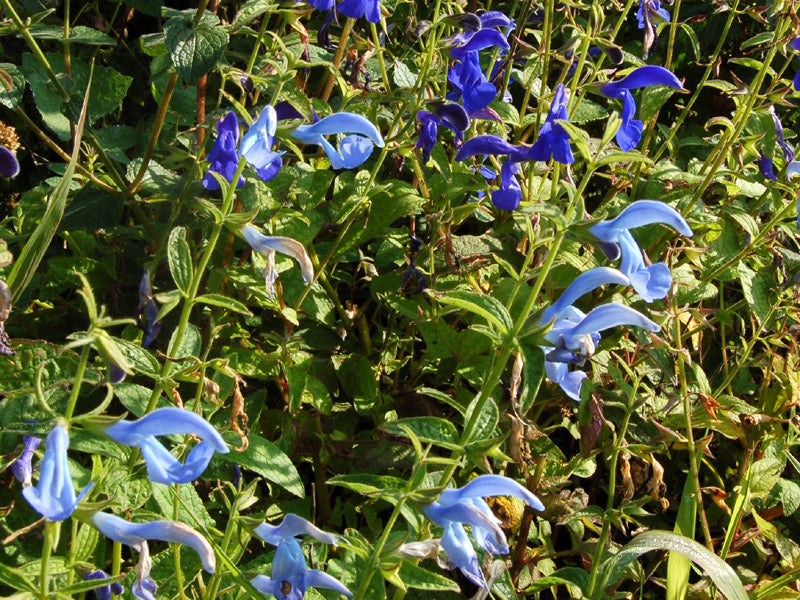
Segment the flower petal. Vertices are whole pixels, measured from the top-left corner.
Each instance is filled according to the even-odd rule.
[[[313,265],[303,245],[299,242],[291,238],[279,236],[267,236],[261,233],[254,227],[248,225],[241,227],[240,231],[250,245],[256,250],[266,256],[267,251],[276,251],[293,257],[300,265],[302,277],[306,283],[313,281],[314,277],[314,272]]]
[[[441,505],[449,506],[467,498],[473,498],[508,495],[519,498],[534,509],[544,510],[544,507],[537,497],[517,482],[507,477],[489,474],[479,476],[472,480],[460,489],[447,489],[443,491],[438,500]]]
[[[20,172],[20,165],[14,153],[4,146],[0,146],[0,177],[9,178],[15,177]]]
[[[283,541],[287,539],[302,535],[307,535],[327,544],[336,545],[339,540],[339,536],[325,532],[315,526],[305,519],[297,515],[291,513],[286,515],[280,525],[274,526],[264,523],[258,526],[254,531],[262,540],[274,546],[278,546]]]
[[[324,572],[313,569],[306,569],[305,574],[305,582],[307,586],[311,587],[331,589],[350,598],[353,596],[352,592],[343,584],[338,580],[332,576]]]
[[[192,411],[173,407],[168,407],[156,410],[135,421],[119,421],[105,430],[106,434],[117,442],[127,445],[136,446],[147,436],[157,436],[179,434],[193,434],[210,443],[216,451],[224,454],[228,452],[228,447],[216,429],[204,419]]]
[[[590,232],[602,242],[618,242],[620,231],[657,223],[669,225],[685,236],[691,237],[693,233],[687,222],[674,208],[660,201],[648,200],[639,200],[629,205],[614,219],[601,222],[591,227]]]
[[[625,91],[653,85],[663,85],[679,89],[684,89],[681,81],[670,71],[663,67],[652,65],[647,65],[635,69],[625,77],[620,80],[606,84],[600,91],[606,96],[616,98],[622,98]]]
[[[379,131],[372,122],[361,115],[347,112],[333,114],[311,125],[301,125],[292,132],[292,136],[303,143],[312,144],[318,144],[318,136],[343,133],[355,133],[368,137],[379,147],[384,147],[384,141]]]
[[[585,342],[585,336],[597,333],[604,330],[623,325],[633,325],[652,332],[660,331],[660,326],[634,309],[618,303],[610,303],[595,308],[578,324],[567,330],[561,330],[564,338],[564,343],[567,348],[582,348]],[[548,337],[546,339],[556,342]]]
[[[626,285],[630,284],[628,277],[619,270],[608,267],[597,267],[579,275],[562,293],[558,300],[545,310],[540,321],[544,325],[554,318],[558,317],[561,311],[584,295],[603,285],[609,284]]]

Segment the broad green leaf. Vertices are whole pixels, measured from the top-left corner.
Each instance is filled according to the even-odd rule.
[[[214,293],[202,295],[196,298],[196,302],[228,309],[235,312],[247,315],[251,315],[252,314],[246,306],[237,300],[228,297],[220,294],[212,294]]]
[[[34,38],[81,44],[101,46],[112,46],[116,44],[115,40],[106,34],[94,29],[81,25],[76,26],[70,29],[69,38],[64,38],[64,32],[63,27],[55,25],[33,27],[29,30]]]
[[[31,280],[46,252],[63,216],[67,198],[77,162],[80,155],[80,146],[91,94],[91,75],[85,92],[84,100],[76,130],[72,156],[65,172],[52,194],[41,221],[25,244],[7,279],[7,283],[12,293],[12,303],[16,303]]]
[[[168,241],[167,255],[170,271],[175,282],[178,288],[188,297],[193,279],[193,269],[191,257],[191,252],[186,237],[186,228],[182,227],[176,227],[171,231]]]
[[[400,493],[405,491],[407,485],[406,481],[400,478],[392,476],[363,473],[352,474],[336,476],[329,479],[327,484],[342,486],[362,494],[379,494],[396,496]]]
[[[384,428],[387,432],[405,437],[405,433],[401,426],[405,426],[415,434],[421,441],[450,446],[457,444],[458,440],[458,433],[455,426],[447,420],[437,417],[424,417],[412,417],[385,423]]]
[[[152,500],[158,507],[161,514],[173,516],[174,512],[176,488],[179,492],[178,511],[177,520],[196,528],[198,524],[208,527],[215,524],[205,508],[202,500],[192,485],[169,486],[158,484],[152,486]]]
[[[670,552],[667,565],[667,579],[666,584],[667,600],[682,600],[686,594],[691,567],[688,557],[678,552]],[[682,495],[674,528],[674,533],[694,539],[697,506],[696,495],[694,491],[694,483],[691,477],[687,475],[684,485]]]
[[[190,84],[196,83],[201,77],[209,72],[217,63],[227,47],[229,38],[227,32],[219,24],[219,19],[212,14],[206,12],[199,23],[194,23],[191,16],[195,10],[191,10],[169,19],[164,26],[165,40],[172,63],[185,83]]]
[[[548,589],[554,588],[559,585],[565,585],[572,586],[580,590],[582,594],[587,594],[590,580],[590,576],[587,570],[576,567],[566,567],[557,570],[550,575],[538,579],[524,591],[528,594]]]
[[[4,62],[0,64],[0,103],[12,110],[18,106],[25,90],[25,77],[14,64]]]
[[[369,360],[363,354],[351,354],[342,363],[336,371],[338,377],[344,390],[353,400],[357,411],[361,413],[369,411],[377,399],[378,395],[378,388],[373,367]]]
[[[269,0],[248,0],[239,10],[236,15],[233,22],[233,30],[237,31],[260,16],[278,6]]]
[[[287,455],[279,448],[265,439],[253,434],[248,435],[249,447],[243,452],[232,451],[226,454],[217,455],[223,460],[239,465],[260,475],[298,497],[304,497],[304,487],[297,470]],[[239,439],[235,437],[237,445]]]
[[[443,294],[433,296],[441,303],[450,305],[483,317],[503,335],[507,334],[513,327],[512,320],[505,307],[494,296],[468,291],[454,290]]]
[[[405,560],[400,564],[399,578],[407,587],[430,591],[442,591],[459,592],[460,589],[457,583],[451,579],[425,569],[413,564],[409,560]]]
[[[605,589],[616,582],[630,563],[636,560],[644,553],[655,550],[665,550],[682,554],[698,565],[711,579],[721,593],[729,600],[748,600],[748,597],[738,576],[731,566],[705,547],[691,539],[668,531],[650,530],[638,535],[614,555],[606,559],[600,566],[599,585],[595,588],[594,599],[598,600],[605,597]]]

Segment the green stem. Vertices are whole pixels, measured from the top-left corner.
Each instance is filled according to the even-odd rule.
[[[186,600],[181,563],[181,544],[175,543],[171,544],[173,551],[174,562],[176,574],[176,582],[181,600]],[[173,487],[174,496],[173,505],[173,520],[178,521],[179,512],[180,488],[180,484],[175,484]]]
[[[88,361],[91,348],[90,344],[83,345],[83,347],[77,368],[70,397],[66,408],[65,417],[68,421],[72,418],[78,397],[79,397],[83,379]]]
[[[329,73],[321,99],[323,102],[327,102],[332,92],[336,79],[336,73],[338,72],[347,44],[355,19],[348,17],[342,30],[339,41],[339,45],[337,49],[332,62],[333,68],[333,72]]]
[[[384,59],[384,50],[380,43],[380,41],[376,25],[375,23],[370,23],[370,28],[373,41],[376,47],[376,51],[381,71],[386,93],[391,92],[391,85]]]
[[[227,519],[226,525],[221,546],[221,551],[224,555],[228,555],[228,549],[237,520],[238,510],[238,499],[240,492],[236,491],[234,496]],[[215,600],[224,572],[222,567],[225,563],[224,562],[217,567],[215,572],[211,577],[207,586],[205,595],[203,596],[204,600]]]
[[[49,563],[52,551],[56,523],[46,519],[44,531],[44,544],[40,566],[40,600],[47,600],[49,597]]]

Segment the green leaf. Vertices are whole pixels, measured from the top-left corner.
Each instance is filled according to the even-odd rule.
[[[667,600],[680,600],[685,598],[691,567],[689,559],[682,554],[675,552],[670,552],[667,565],[667,578],[666,583]],[[674,528],[674,533],[693,539],[694,538],[697,507],[696,496],[694,492],[694,483],[691,477],[687,476],[684,484],[683,491]]]
[[[228,309],[235,312],[247,315],[252,315],[251,311],[242,303],[236,300],[220,294],[212,294],[214,293],[202,295],[196,298],[196,302]]]
[[[771,277],[766,270],[757,274],[752,270],[742,261],[739,265],[739,274],[743,293],[752,310],[753,314],[758,318],[759,322],[763,322],[767,317],[770,311],[770,301],[768,295],[772,285],[771,281]]]
[[[19,104],[25,89],[25,77],[16,66],[10,63],[0,63],[0,103],[13,111]]]
[[[536,580],[536,581],[524,591],[529,594],[552,588],[559,585],[568,585],[580,589],[583,594],[587,593],[590,581],[590,575],[586,570],[576,567],[567,567],[557,570],[550,575]]]
[[[783,507],[784,515],[788,517],[794,513],[800,506],[800,485],[794,481],[782,478],[777,481],[776,488],[777,496]]]
[[[46,208],[44,216],[23,248],[7,279],[7,283],[12,293],[12,302],[16,303],[31,280],[47,250],[62,218],[75,169],[80,153],[80,146],[91,93],[91,80],[86,89],[80,119],[75,131],[75,138],[72,156],[65,172],[52,194]]]
[[[502,334],[506,334],[514,327],[509,313],[499,300],[492,296],[469,291],[454,290],[441,295],[433,296],[441,303],[459,308],[480,316],[484,318]]]
[[[15,570],[1,563],[0,564],[0,581],[14,589],[21,591],[26,591],[36,593],[37,589],[30,580],[19,573]]]
[[[442,591],[459,592],[460,589],[457,583],[453,580],[413,564],[410,561],[406,560],[401,563],[399,574],[399,578],[407,587],[431,591]]]
[[[188,297],[190,290],[193,277],[193,268],[191,260],[191,254],[189,246],[186,240],[186,228],[182,227],[175,227],[169,235],[167,252],[167,256],[170,270],[174,281],[183,294]]]
[[[702,568],[728,600],[748,600],[748,597],[734,569],[715,554],[692,539],[668,531],[650,530],[638,535],[621,549],[617,554],[605,560],[600,566],[599,584],[595,590],[594,599],[604,598],[606,588],[615,583],[629,564],[648,551],[659,550],[666,550],[682,554]]]
[[[185,83],[190,84],[195,83],[215,66],[227,47],[229,37],[227,33],[219,24],[219,19],[215,16],[206,12],[200,22],[195,24],[190,15],[194,14],[195,10],[191,10],[167,20],[164,26],[165,40],[172,63]]]
[[[383,428],[389,433],[406,437],[406,433],[403,430],[402,426],[406,427],[418,437],[422,441],[448,446],[453,446],[457,444],[458,440],[458,433],[455,426],[447,420],[437,417],[424,417],[412,417],[385,423]]]
[[[369,410],[374,404],[378,396],[378,388],[372,365],[364,355],[358,354],[351,354],[342,363],[336,371],[338,377],[344,390],[353,399],[357,412],[363,413]]]
[[[220,455],[220,458],[233,464],[237,464],[260,475],[298,497],[304,497],[304,487],[297,470],[287,455],[279,448],[272,443],[254,434],[248,435],[249,443],[247,450],[240,452],[235,451]]]
[[[269,0],[248,0],[241,8],[236,15],[233,22],[233,31],[237,31],[258,17],[278,6]]]
[[[374,494],[395,496],[406,490],[406,481],[398,477],[363,473],[355,473],[357,474],[342,475],[333,477],[328,480],[327,484],[342,486],[362,494]]]
[[[103,46],[113,46],[116,44],[115,40],[106,34],[94,29],[81,25],[73,27],[70,31],[69,38],[64,38],[64,32],[63,27],[55,25],[49,25],[29,29],[33,37],[40,39],[57,40],[63,42],[77,43],[81,44]]]
[[[413,88],[417,81],[417,75],[411,71],[409,67],[398,61],[394,62],[393,77],[393,81],[398,87]]]
[[[202,500],[192,485],[169,486],[157,484],[152,486],[152,499],[157,504],[161,514],[173,516],[174,510],[176,489],[179,490],[180,497],[177,520],[181,521],[195,527],[199,524],[207,527],[216,525],[205,508]]]
[[[540,347],[521,342],[520,347],[523,357],[523,363],[522,386],[519,399],[519,409],[521,415],[526,415],[534,403],[540,386],[544,376],[544,354]]]

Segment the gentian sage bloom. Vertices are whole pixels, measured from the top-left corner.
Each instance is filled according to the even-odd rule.
[[[310,145],[315,144],[321,146],[327,154],[333,169],[350,169],[360,166],[371,155],[373,148],[373,143],[379,147],[384,147],[384,141],[376,126],[363,116],[352,113],[345,112],[333,114],[310,125],[301,125],[292,132],[292,136],[299,141]],[[338,152],[323,136],[344,133],[351,133],[355,135],[346,135],[340,142]]]
[[[122,420],[105,429],[106,435],[119,443],[140,448],[146,463],[148,475],[150,482],[168,484],[179,484],[191,482],[204,472],[215,451],[222,453],[228,453],[228,447],[216,429],[200,416],[188,410],[170,407],[156,410],[135,421]],[[202,441],[191,450],[183,465],[156,439],[156,435],[191,434],[198,436]]]
[[[430,153],[437,140],[438,132],[438,127],[443,126],[453,131],[456,148],[460,148],[463,140],[463,132],[470,126],[470,119],[464,108],[457,104],[445,103],[436,108],[434,113],[423,110],[418,111],[417,118],[422,126],[416,147],[422,150],[423,158],[423,163],[427,163],[430,157]]]
[[[660,6],[660,0],[640,0],[639,7],[637,12],[638,28],[645,30],[643,50],[643,58],[647,58],[650,50],[657,40],[656,30],[656,25],[660,22],[670,22],[670,15],[668,11]]]
[[[112,595],[122,595],[124,592],[124,588],[119,582],[115,581],[116,582],[99,587],[93,589],[94,593],[97,600],[111,600]],[[98,570],[89,571],[82,574],[82,578],[85,580],[104,580],[109,579],[109,575],[103,571],[98,569]]]
[[[23,450],[15,462],[11,464],[10,468],[13,475],[25,488],[33,484],[31,478],[33,472],[32,465],[32,460],[34,456],[34,452],[41,442],[40,438],[32,436],[23,436],[24,447]]]
[[[369,22],[376,23],[380,22],[381,16],[380,5],[379,0],[343,0],[337,7],[337,11],[348,17],[355,19],[363,17]]]
[[[501,167],[501,183],[500,188],[492,193],[492,201],[495,206],[503,210],[514,210],[519,206],[522,196],[522,191],[516,176],[518,169],[517,163],[529,159],[530,148],[523,146],[515,146],[494,135],[480,135],[467,141],[456,156],[456,160],[460,161],[475,155],[507,155],[508,157]]]
[[[477,111],[486,107],[493,101],[497,94],[497,89],[486,77],[480,66],[479,59],[479,51],[491,47],[496,47],[506,50],[511,49],[503,34],[493,29],[483,29],[471,34],[465,44],[451,49],[451,56],[458,62],[449,69],[448,79],[457,89],[447,95],[448,99],[455,100],[461,97],[464,107],[469,111]]]
[[[535,495],[515,481],[506,477],[497,475],[480,475],[459,489],[445,489],[436,501],[422,508],[423,513],[433,522],[444,529],[440,545],[454,565],[476,585],[488,590],[488,585],[481,569],[477,554],[462,525],[470,525],[473,539],[488,552],[495,554],[508,554],[509,548],[505,535],[500,527],[501,521],[495,517],[492,510],[482,498],[497,496],[513,496],[521,499],[529,506],[541,512],[545,507]]]
[[[551,158],[562,164],[571,164],[575,160],[569,144],[570,136],[562,125],[558,124],[556,120],[568,121],[567,107],[568,101],[568,96],[563,84],[558,84],[546,120],[539,130],[538,138],[531,148],[528,157],[532,160],[548,162]]]
[[[277,124],[277,115],[275,110],[271,105],[267,105],[242,138],[239,151],[240,155],[246,159],[248,163],[254,167],[260,179],[266,182],[275,177],[282,166],[281,153],[272,151]]]
[[[20,172],[20,167],[17,159],[14,153],[7,147],[0,145],[0,177],[9,178],[15,177]]]
[[[287,514],[279,526],[273,526],[263,523],[253,531],[263,540],[277,548],[273,559],[271,576],[256,575],[250,582],[260,592],[273,595],[279,600],[299,600],[304,597],[308,587],[332,589],[348,597],[352,597],[352,592],[338,580],[322,571],[307,568],[306,561],[296,536],[308,535],[323,543],[335,545],[339,539],[336,535],[324,532],[303,518],[293,514]]]
[[[606,96],[623,100],[623,108],[621,116],[622,123],[616,135],[616,140],[621,149],[626,152],[634,149],[639,143],[643,130],[643,122],[634,118],[636,110],[636,104],[630,90],[653,85],[663,85],[683,90],[683,85],[671,71],[659,66],[644,66],[635,69],[626,76],[620,80],[606,84],[600,91]]]
[[[240,231],[251,247],[265,256],[268,262],[264,270],[266,288],[270,299],[274,299],[274,282],[278,279],[278,274],[275,268],[275,251],[293,257],[300,266],[303,279],[307,284],[313,281],[314,275],[313,265],[305,249],[301,243],[291,238],[278,236],[267,236],[261,233],[254,227],[250,225],[241,226]]]
[[[642,200],[630,204],[614,219],[598,223],[590,228],[590,232],[603,243],[602,247],[612,260],[622,255],[621,270],[630,280],[637,293],[648,303],[666,296],[672,284],[672,279],[668,267],[662,263],[645,266],[642,251],[630,233],[630,229],[657,223],[669,225],[685,236],[690,237],[694,234],[685,219],[674,209],[663,202],[648,200]]]
[[[796,51],[800,51],[800,37],[795,37],[789,44],[790,48]],[[793,80],[793,89],[796,91],[800,91],[800,71],[797,72]]]
[[[94,484],[90,482],[76,498],[75,491],[68,464],[67,452],[69,445],[69,437],[65,424],[59,423],[50,432],[45,441],[45,452],[39,468],[40,474],[36,486],[28,486],[23,488],[22,495],[37,512],[49,520],[54,521],[62,521],[69,517]]]
[[[209,190],[218,190],[220,186],[218,181],[212,173],[218,173],[231,184],[238,166],[239,157],[237,151],[237,145],[239,137],[239,128],[238,119],[235,113],[231,111],[224,117],[217,122],[218,135],[212,148],[208,155],[207,160],[210,166],[203,179],[203,186]],[[243,186],[245,182],[242,176],[237,183],[237,188]]]

